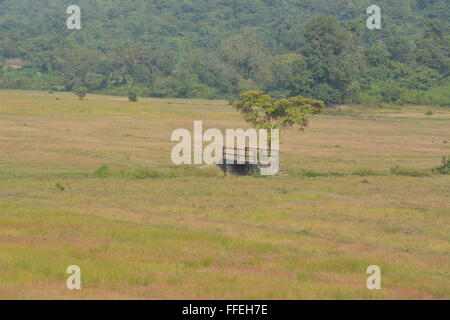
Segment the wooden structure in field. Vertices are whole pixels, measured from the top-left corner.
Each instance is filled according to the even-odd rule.
[[[250,147],[240,148],[236,147],[232,148],[224,146],[222,154],[222,160],[220,165],[225,175],[231,174],[238,175],[248,175],[265,169],[267,170],[276,166],[278,171],[280,154],[279,150],[255,148],[248,148]]]

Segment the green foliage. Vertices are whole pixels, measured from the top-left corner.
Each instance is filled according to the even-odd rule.
[[[149,179],[161,177],[163,176],[161,173],[153,169],[147,168],[137,170],[134,174],[134,177],[137,179]]]
[[[360,92],[353,97],[353,102],[371,105],[387,102],[394,102],[402,104],[414,104],[427,105],[446,106],[450,106],[450,82],[430,89],[425,91],[419,90],[411,90],[401,87],[400,84],[393,81],[389,81],[384,84],[380,83],[375,85],[371,89]],[[388,88],[390,83],[393,88]]]
[[[413,57],[413,46],[408,40],[403,37],[399,37],[395,36],[397,37],[389,38],[386,42],[386,44],[389,55],[388,57],[394,61],[403,62],[401,63],[406,63],[410,62]]]
[[[261,174],[260,170],[258,169],[251,171],[251,175],[253,178],[264,179],[268,177],[266,176]]]
[[[108,166],[109,165],[104,164],[94,172],[94,176],[98,178],[106,178],[111,176],[112,174]]]
[[[352,82],[358,78],[362,66],[358,63],[359,59],[356,52],[352,51],[352,45],[349,34],[340,26],[338,21],[334,18],[325,16],[319,16],[314,18],[306,24],[303,36],[300,45],[300,52],[302,56],[294,66],[296,74],[289,85],[291,95],[301,95],[322,100],[328,103],[341,103],[349,95]]]
[[[137,102],[138,100],[137,94],[133,91],[129,91],[128,96],[128,100],[131,102]]]
[[[366,61],[368,66],[372,67],[389,66],[390,64],[390,54],[388,50],[385,46],[385,45],[378,43],[377,43],[365,50],[365,55]]]
[[[74,91],[74,92],[81,101],[86,95],[88,91],[89,90],[85,87],[77,87]]]
[[[383,173],[370,168],[362,168],[355,170],[353,173],[353,175],[362,176],[360,177],[371,176],[378,176],[383,175]]]
[[[297,177],[305,177],[309,178],[324,177],[343,177],[347,175],[345,173],[337,172],[323,172],[307,169],[296,170],[290,169],[286,169],[286,171],[290,176]]]
[[[421,170],[412,168],[408,168],[397,166],[391,169],[391,173],[394,175],[402,176],[419,177],[427,177],[431,176],[431,173],[427,170]]]
[[[82,4],[82,30],[78,32],[69,31],[63,24],[67,16],[61,3],[48,0],[2,0],[0,4],[0,88],[13,88],[49,90],[56,87],[70,91],[83,86],[89,91],[128,96],[131,86],[137,96],[189,98],[237,98],[241,92],[262,90],[277,98],[300,96],[322,100],[326,103],[361,102],[425,103],[446,106],[450,104],[446,91],[450,67],[450,51],[449,22],[450,3],[446,0],[414,0],[402,1],[380,0],[377,4],[383,8],[383,20],[386,27],[380,32],[368,30],[365,25],[367,1],[290,0],[286,2],[254,0],[216,0],[190,1],[166,0],[163,5],[158,1],[136,0],[114,0],[108,1],[84,0]],[[21,62],[22,68],[11,67],[11,60]]]
[[[57,182],[55,186],[55,187],[61,191],[65,191],[65,188],[63,184],[59,182]]]
[[[404,91],[396,82],[392,81],[387,81],[380,89],[379,87],[378,93],[382,98],[383,103],[384,102],[398,102]]]
[[[442,165],[441,166],[434,169],[433,172],[440,174],[446,175],[450,175],[450,156],[446,156],[448,157],[443,157],[442,161]]]
[[[250,91],[245,93],[241,94],[241,99],[234,104],[235,108],[240,111],[246,121],[258,128],[270,129],[291,127],[295,126],[302,130],[309,124],[309,116],[320,112],[324,105],[322,101],[301,97],[293,97],[276,100],[269,95],[265,94],[261,91]]]

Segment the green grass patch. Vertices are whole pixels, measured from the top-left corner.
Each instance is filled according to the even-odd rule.
[[[163,177],[164,175],[156,170],[149,168],[142,168],[144,169],[139,169],[134,172],[132,176],[137,179],[150,179]]]
[[[433,170],[434,173],[438,174],[449,175],[450,173],[450,156],[446,156],[448,157],[443,157],[442,161],[442,165],[434,169]]]
[[[302,169],[298,170],[292,169],[286,169],[286,173],[291,176],[296,177],[306,177],[310,178],[319,177],[343,177],[347,176],[347,174],[340,172],[326,172],[318,171],[307,169]]]
[[[391,169],[391,173],[394,175],[401,176],[420,177],[429,177],[432,175],[430,170],[423,170],[419,169],[397,166]]]
[[[386,174],[386,173],[369,168],[360,168],[353,171],[353,175],[364,177],[369,176],[385,176]]]
[[[113,174],[110,170],[108,165],[104,164],[99,168],[95,170],[94,175],[95,177],[100,178],[107,178],[113,175]]]
[[[146,167],[133,170],[132,169],[126,170],[113,170],[107,165],[105,164],[95,170],[93,176],[100,179],[113,178],[124,178],[142,180],[148,179],[165,178],[194,177],[206,178],[217,177],[221,175],[219,168],[211,167],[202,166],[204,167],[192,166],[173,166],[173,167],[160,170]]]

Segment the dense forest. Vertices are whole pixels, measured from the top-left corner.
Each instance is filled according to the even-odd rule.
[[[355,103],[376,104],[385,103],[450,105],[450,34],[449,30],[450,0],[198,0],[0,0],[0,88],[72,90],[83,85],[91,92],[127,95],[131,90],[141,96],[192,98],[232,98],[247,90],[263,90],[277,97],[301,95],[331,103]],[[372,4],[380,5],[382,12],[382,30],[368,30],[366,8]],[[81,6],[82,30],[68,30],[66,8],[73,4]]]

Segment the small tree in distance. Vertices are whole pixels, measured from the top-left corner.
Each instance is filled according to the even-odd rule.
[[[137,102],[138,100],[137,94],[134,91],[130,90],[128,94],[128,100],[131,102]]]
[[[138,100],[137,94],[135,90],[134,89],[134,85],[135,81],[133,77],[131,75],[127,75],[125,78],[126,82],[127,83],[129,88],[128,91],[128,98],[129,102],[137,102]]]
[[[234,107],[243,115],[245,121],[251,124],[258,129],[280,129],[292,127],[296,127],[300,130],[304,130],[309,125],[309,117],[314,114],[320,113],[324,105],[323,101],[303,97],[299,96],[276,100],[270,96],[261,91],[251,91],[241,94],[241,99],[234,103]]]
[[[324,106],[324,102],[309,98],[299,96],[276,100],[270,96],[261,91],[251,91],[241,94],[241,99],[234,103],[234,107],[240,111],[246,121],[259,129],[268,129],[268,135],[267,135],[269,154],[272,152],[272,140],[271,129],[280,129],[292,127],[296,127],[300,130],[304,130],[309,125],[309,117],[320,112]]]
[[[80,86],[82,87],[77,87],[74,92],[78,97],[81,101],[86,95],[88,90],[86,87]]]

